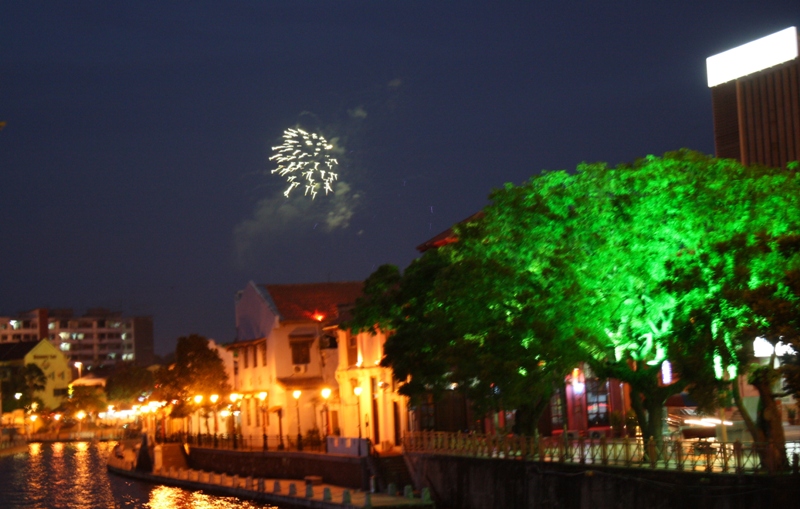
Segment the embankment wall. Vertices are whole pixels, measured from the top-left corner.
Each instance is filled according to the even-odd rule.
[[[641,509],[670,508],[687,509],[764,509],[800,507],[800,475],[757,475],[712,474],[614,467],[591,467],[579,465],[408,453],[406,459],[417,489],[426,486],[430,488],[437,508],[458,509],[502,508],[507,509]]]

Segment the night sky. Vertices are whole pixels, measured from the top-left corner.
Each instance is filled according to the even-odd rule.
[[[582,161],[623,162],[684,147],[713,154],[710,92],[706,86],[705,57],[800,23],[800,1],[661,2],[572,2],[547,8],[545,2],[309,1],[275,2],[0,2],[0,120],[8,123],[0,133],[0,239],[0,316],[39,307],[85,309],[98,306],[154,318],[157,354],[170,352],[179,336],[198,333],[225,343],[234,339],[234,295],[247,284],[363,280],[382,263],[406,266],[418,254],[414,247],[486,205],[489,192],[507,182],[520,183],[544,169],[572,169]],[[269,172],[276,165],[268,160],[285,129],[298,126],[331,140],[340,165],[334,196],[284,198],[285,180]]]

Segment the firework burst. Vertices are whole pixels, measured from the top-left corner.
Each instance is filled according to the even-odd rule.
[[[273,154],[268,160],[277,162],[278,166],[270,172],[286,178],[289,186],[283,194],[287,198],[294,189],[304,185],[305,189],[304,196],[310,195],[314,199],[321,188],[326,194],[333,193],[332,182],[338,179],[338,175],[335,171],[338,167],[338,161],[330,155],[333,147],[323,136],[313,133],[309,133],[299,128],[293,129],[284,130],[282,145],[272,148]]]

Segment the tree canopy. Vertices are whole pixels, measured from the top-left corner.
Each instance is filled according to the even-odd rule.
[[[573,172],[545,172],[518,186],[508,184],[490,195],[491,203],[480,217],[454,228],[459,241],[423,255],[403,273],[383,266],[368,280],[365,298],[357,304],[353,326],[365,330],[378,324],[395,332],[387,340],[385,361],[412,394],[454,383],[469,390],[469,395],[479,403],[502,399],[505,407],[539,400],[582,359],[600,376],[617,378],[629,384],[634,408],[645,436],[660,437],[663,405],[667,397],[688,387],[707,389],[709,403],[723,382],[719,381],[713,365],[736,366],[734,348],[720,349],[721,330],[716,324],[701,335],[691,318],[708,296],[709,280],[685,278],[675,272],[679,266],[687,274],[718,254],[720,246],[743,235],[781,236],[799,232],[800,192],[796,170],[748,166],[683,150],[612,167],[602,163],[582,164]],[[660,375],[663,362],[669,358],[680,376],[665,384]],[[709,325],[725,318],[717,308],[711,308]],[[773,279],[782,273],[779,266],[772,273]]]
[[[190,407],[187,403],[191,397],[203,394],[206,398],[212,394],[224,394],[229,393],[231,389],[223,362],[216,350],[210,348],[208,338],[193,334],[178,339],[175,355],[175,364],[160,369],[157,375],[156,397],[168,401],[176,401],[172,411],[172,415],[178,417],[189,411]]]

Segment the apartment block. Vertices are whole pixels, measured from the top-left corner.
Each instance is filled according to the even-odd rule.
[[[11,317],[0,317],[0,344],[34,341],[46,338],[67,357],[70,363],[80,362],[82,370],[89,370],[122,362],[133,362],[145,366],[152,364],[154,358],[152,317],[147,316],[133,317],[125,317],[122,313],[101,308],[88,309],[84,315],[77,315],[70,309],[54,309],[39,308]]]

